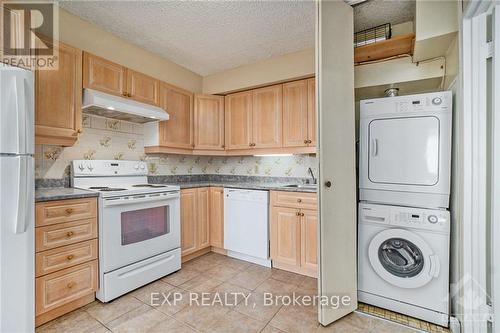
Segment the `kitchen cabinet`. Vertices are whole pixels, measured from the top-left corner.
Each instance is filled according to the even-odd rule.
[[[159,105],[159,91],[160,81],[151,77],[136,71],[127,68],[126,74],[127,84],[127,96],[139,102],[155,105]]]
[[[194,148],[202,150],[224,150],[224,96],[204,95],[194,95]]]
[[[144,74],[125,67],[100,57],[84,52],[83,59],[83,88],[88,88],[114,95],[132,99],[142,103],[145,103],[157,106],[160,102],[160,81]]]
[[[206,247],[210,246],[210,209],[210,187],[205,187],[203,188],[199,188],[197,192],[197,240],[196,244],[198,249],[206,248]]]
[[[42,324],[94,301],[96,291],[98,287],[98,251],[97,198],[86,198],[84,199],[61,200],[36,203],[35,232],[35,321],[37,326]]]
[[[273,262],[278,262],[292,266],[300,267],[301,259],[301,241],[300,237],[301,227],[301,219],[299,213],[296,209],[285,207],[273,207],[271,215],[270,235],[271,247],[271,257]]]
[[[247,149],[252,147],[252,109],[253,99],[251,90],[244,92],[227,95],[225,98],[225,145],[227,150],[236,149]]]
[[[83,57],[83,88],[88,88],[123,97],[127,97],[126,86],[126,67],[120,65],[100,57],[84,52]]]
[[[160,83],[160,106],[169,112],[170,120],[159,122],[159,134],[160,140],[159,145],[165,147],[176,148],[193,149],[194,145],[193,136],[193,94],[185,90],[168,85],[164,83]]]
[[[273,267],[317,278],[317,224],[316,193],[310,193],[290,192],[278,191],[271,191],[270,226],[270,250]]]
[[[35,140],[37,144],[47,144],[65,146],[73,146],[81,132],[82,120],[81,112],[82,92],[82,51],[60,42],[57,47],[58,55],[58,66],[57,70],[35,70]],[[50,44],[50,40],[42,38],[45,43]]]
[[[255,148],[280,148],[282,139],[282,85],[275,85],[273,86],[253,90],[252,103],[252,140],[251,145]]]
[[[209,187],[201,187],[203,188],[181,189],[181,215],[181,248],[183,257],[194,254],[210,247],[210,217],[209,213],[210,201]]]
[[[315,78],[311,79],[303,80],[283,84],[283,147],[311,147],[316,145],[316,121],[315,98]]]
[[[240,93],[232,94],[226,96],[225,124],[226,136],[226,146],[227,150],[236,149],[271,148],[277,148],[281,147],[282,111],[282,85],[276,85]]]
[[[211,246],[220,249],[224,249],[224,189],[221,187],[211,187],[210,190],[210,242]]]

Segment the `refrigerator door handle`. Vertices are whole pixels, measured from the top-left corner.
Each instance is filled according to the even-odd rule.
[[[20,234],[26,231],[27,224],[27,220],[30,216],[27,214],[28,206],[28,200],[30,197],[31,190],[29,187],[30,183],[29,179],[30,175],[28,173],[29,168],[28,165],[29,161],[24,158],[20,158],[18,166],[18,181],[17,206],[17,210],[14,228],[14,234]]]
[[[16,84],[16,108],[18,132],[18,147],[19,151],[26,151],[27,146],[26,141],[27,128],[26,127],[27,123],[26,114],[27,110],[26,109],[26,99],[25,78],[22,76],[17,76],[15,80]]]

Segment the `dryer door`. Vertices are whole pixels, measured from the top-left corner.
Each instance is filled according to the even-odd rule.
[[[368,158],[368,177],[372,183],[431,186],[437,184],[439,179],[439,141],[440,129],[439,118],[432,116],[414,117],[379,119],[372,120],[369,125]]]
[[[403,229],[387,229],[377,234],[370,242],[368,251],[370,263],[377,274],[387,282],[395,286],[403,288],[417,288],[423,286],[439,275],[439,259],[433,252],[430,247],[421,237],[414,233]]]

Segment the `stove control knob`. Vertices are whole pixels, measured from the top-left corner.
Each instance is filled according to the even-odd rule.
[[[433,224],[437,223],[438,221],[438,217],[435,215],[429,215],[428,217],[428,221]]]
[[[145,170],[145,164],[143,163],[140,164],[140,169],[143,170]]]
[[[136,164],[134,167],[135,170],[138,170],[139,168],[139,164]]]
[[[91,173],[94,168],[92,164],[91,163],[87,163],[86,167]]]
[[[85,168],[84,164],[82,163],[81,162],[78,166],[78,169],[81,171],[83,171]]]

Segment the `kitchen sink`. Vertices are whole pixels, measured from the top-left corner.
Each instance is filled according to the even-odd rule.
[[[288,184],[281,187],[288,188],[296,188],[313,189],[317,189],[317,184]]]

